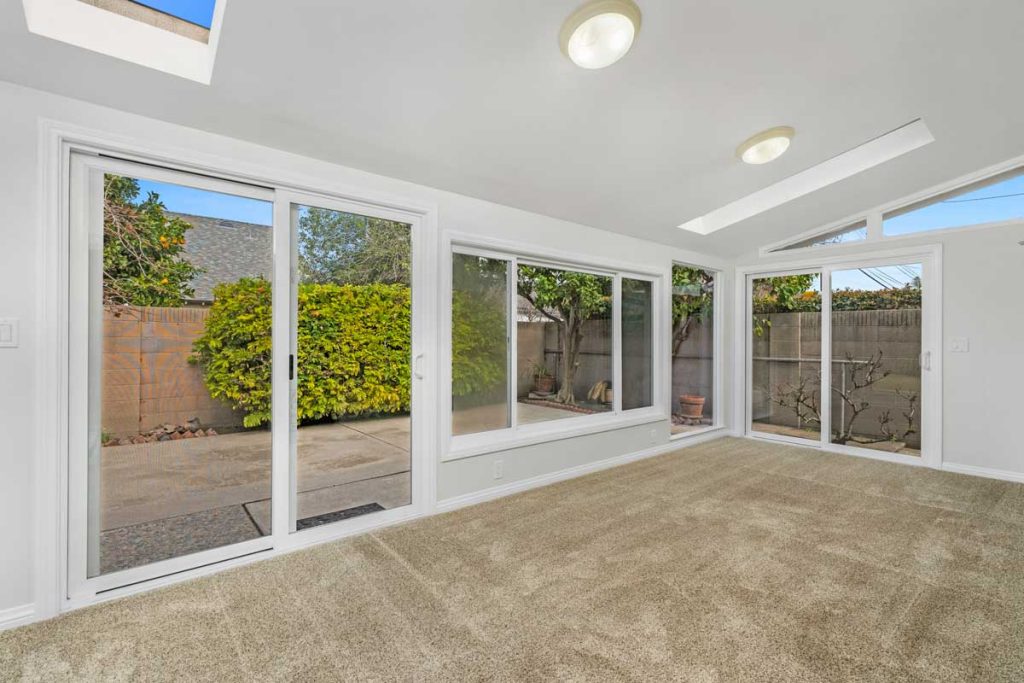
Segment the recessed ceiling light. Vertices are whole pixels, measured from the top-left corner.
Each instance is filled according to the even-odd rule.
[[[591,0],[580,7],[564,22],[560,34],[560,43],[563,53],[577,65],[586,69],[600,69],[611,65],[623,57],[630,49],[640,28],[641,22],[640,10],[633,0]]]
[[[779,126],[761,132],[748,139],[737,148],[737,156],[745,163],[756,165],[770,162],[781,156],[788,148],[795,131],[791,126]]]

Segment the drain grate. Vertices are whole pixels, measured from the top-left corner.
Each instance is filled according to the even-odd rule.
[[[302,530],[319,526],[371,513],[386,510],[382,506],[377,503],[371,503],[338,511],[327,513],[298,520],[296,524],[296,530]]]

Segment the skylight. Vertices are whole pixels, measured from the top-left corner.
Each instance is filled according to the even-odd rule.
[[[144,24],[204,43],[208,43],[216,0],[78,0],[84,3]]]
[[[209,29],[212,25],[216,0],[134,0],[135,4],[143,5],[188,22]]]
[[[226,0],[22,0],[28,28],[32,33],[205,84],[210,82]]]

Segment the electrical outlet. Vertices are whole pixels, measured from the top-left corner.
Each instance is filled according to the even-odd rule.
[[[493,478],[497,480],[503,478],[503,462],[500,458],[493,461]]]
[[[968,353],[970,349],[970,343],[969,338],[963,337],[953,337],[950,341],[950,351],[953,353]]]

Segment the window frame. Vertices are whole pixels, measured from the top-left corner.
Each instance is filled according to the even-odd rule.
[[[441,303],[442,318],[439,362],[445,368],[441,378],[439,400],[444,422],[441,458],[443,462],[589,434],[668,420],[663,373],[665,318],[663,311],[664,272],[644,266],[577,257],[567,253],[541,249],[527,245],[448,232],[445,237]],[[518,319],[517,276],[519,264],[575,271],[612,278],[613,289],[612,314],[612,384],[614,388],[612,410],[588,415],[569,415],[564,418],[523,425],[518,423],[517,375],[518,341],[516,332]],[[510,408],[510,427],[468,434],[454,435],[452,427],[452,279],[453,257],[456,253],[504,261],[508,264],[508,304],[506,314],[509,360],[507,389]],[[622,377],[621,278],[651,282],[653,328],[655,332],[651,339],[653,400],[651,406],[622,410]]]
[[[724,413],[726,404],[725,389],[725,336],[723,331],[726,320],[724,282],[722,269],[674,258],[670,263],[665,307],[667,322],[666,345],[664,349],[666,378],[664,390],[668,399],[669,442],[685,440],[716,430],[723,429],[726,425]],[[690,431],[675,434],[671,433],[672,426],[671,421],[676,399],[673,387],[672,324],[672,269],[677,266],[700,269],[713,275],[712,314],[713,334],[712,383],[714,394],[712,398],[712,424]]]
[[[931,229],[897,235],[885,235],[883,231],[883,220],[888,215],[922,208],[947,196],[971,191],[971,186],[983,184],[987,181],[1000,182],[999,176],[1014,177],[1024,176],[1024,155],[1023,155],[931,187],[926,189],[851,215],[778,242],[760,247],[759,257],[768,257],[782,254],[795,256],[815,252],[839,250],[852,247],[875,246],[893,241],[936,238],[955,233],[980,229],[1024,224],[1024,218],[1007,219]],[[815,244],[797,247],[792,246],[818,237],[824,238],[859,222],[866,222],[867,234],[864,239],[844,243],[830,244]]]

